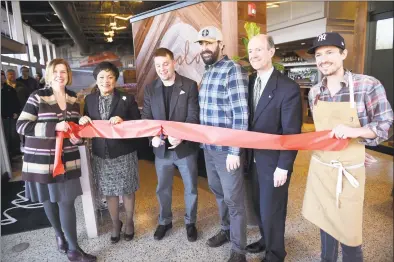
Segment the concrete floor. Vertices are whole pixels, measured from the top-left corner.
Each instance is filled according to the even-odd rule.
[[[113,262],[118,261],[194,261],[227,261],[231,244],[227,244],[221,247],[212,249],[205,245],[206,239],[216,233],[219,228],[218,213],[215,198],[208,188],[206,179],[200,177],[198,191],[199,195],[198,222],[199,239],[193,243],[187,242],[183,221],[184,208],[183,193],[183,185],[179,176],[174,179],[173,194],[173,228],[162,241],[155,241],[152,237],[157,224],[158,205],[155,194],[155,188],[157,181],[153,163],[145,161],[140,161],[140,171],[141,187],[137,194],[135,221],[136,233],[134,240],[130,242],[121,241],[113,246],[109,241],[111,226],[108,214],[103,214],[102,225],[99,238],[87,239],[83,216],[81,198],[77,199],[76,203],[78,226],[78,237],[80,245],[85,251],[97,255],[99,261]],[[364,261],[383,262],[393,262],[393,199],[391,195],[393,176],[393,157],[370,151],[380,162],[367,170],[364,217]],[[286,261],[297,262],[320,261],[320,245],[319,230],[313,225],[302,217],[301,210],[310,156],[310,152],[300,152],[295,163],[295,168],[290,187],[286,233],[287,256]],[[2,262],[17,262],[68,261],[66,256],[57,252],[53,230],[49,228],[24,233],[5,236],[1,238]],[[257,227],[249,227],[248,232],[248,244],[260,238]],[[29,242],[31,247],[21,252],[13,252],[11,247],[22,242]],[[247,254],[248,261],[261,261],[261,255],[251,255]]]

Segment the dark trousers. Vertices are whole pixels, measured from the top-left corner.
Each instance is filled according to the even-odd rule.
[[[338,257],[338,246],[339,242],[329,234],[322,230],[320,230],[321,236],[321,249],[322,247],[321,260],[323,262],[336,262]],[[341,260],[344,262],[363,262],[363,255],[362,251],[361,246],[352,247],[345,245],[341,243],[343,259]]]
[[[20,141],[19,136],[16,130],[16,121],[18,120],[11,118],[2,118],[3,125],[4,129],[4,133],[7,146],[8,153],[10,158],[14,157],[16,155],[20,152]]]
[[[291,175],[289,173],[286,182],[282,187],[274,187],[273,174],[268,174],[258,170],[257,169],[255,164],[253,164],[252,171],[252,177],[254,186],[253,191],[254,208],[260,222],[259,226],[261,235],[260,244],[266,247],[266,260],[273,262],[280,262],[284,261],[286,255],[284,239],[285,229],[285,222],[287,213],[288,189]]]

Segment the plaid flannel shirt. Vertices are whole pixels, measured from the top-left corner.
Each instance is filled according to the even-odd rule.
[[[378,136],[374,139],[364,139],[363,144],[370,146],[375,146],[388,139],[388,132],[393,122],[393,111],[387,99],[386,93],[384,88],[380,81],[373,77],[366,75],[352,73],[352,76],[354,84],[354,99],[356,106],[361,127],[369,127]],[[346,102],[350,101],[350,93],[348,83],[348,77],[349,71],[345,71],[344,77],[341,83],[342,87],[339,92],[332,97],[327,87],[327,79],[324,77],[322,81],[311,88],[308,97],[310,107],[313,113],[313,106],[318,95],[320,95],[319,100],[333,102]]]
[[[200,118],[200,123],[203,125],[228,128],[242,130],[248,130],[248,74],[240,65],[231,60],[226,55],[220,60],[211,66],[207,66],[202,79],[199,92]],[[216,145],[202,144],[202,148],[210,150],[221,151],[226,151],[230,154],[240,156],[240,148],[236,147],[231,147]]]

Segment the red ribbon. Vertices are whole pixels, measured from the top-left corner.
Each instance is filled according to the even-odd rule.
[[[65,170],[61,157],[64,138],[69,138],[71,133],[78,138],[90,138],[97,137],[113,139],[138,138],[155,136],[162,134],[171,136],[185,140],[208,144],[245,148],[276,150],[313,150],[338,151],[348,147],[349,140],[340,140],[329,137],[329,131],[314,132],[290,135],[277,135],[248,131],[244,131],[225,128],[186,123],[155,120],[139,120],[125,121],[116,125],[111,125],[108,121],[100,120],[96,120],[92,123],[82,127],[69,121],[71,129],[66,132],[57,132],[56,141],[56,151],[53,176],[64,174]]]

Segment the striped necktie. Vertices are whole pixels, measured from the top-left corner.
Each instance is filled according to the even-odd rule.
[[[256,110],[259,100],[261,96],[261,78],[259,77],[257,77],[256,80],[254,87],[253,94],[253,102],[254,110]]]

